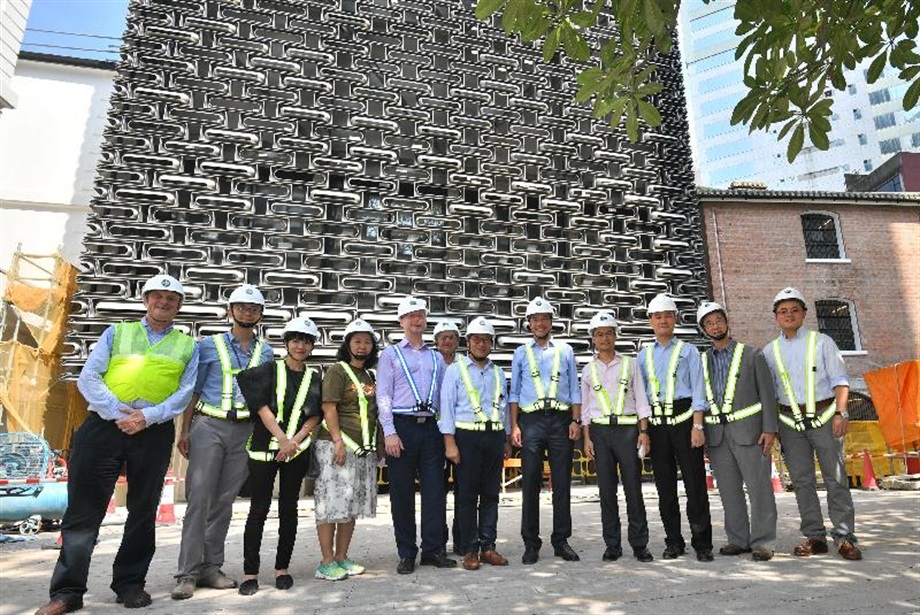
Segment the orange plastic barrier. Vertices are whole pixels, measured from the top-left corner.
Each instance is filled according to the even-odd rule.
[[[895,451],[902,452],[920,449],[920,360],[912,360],[865,373],[864,377],[870,392],[873,404],[879,417],[879,425],[887,445]]]

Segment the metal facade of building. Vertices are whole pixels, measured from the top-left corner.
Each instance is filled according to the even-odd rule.
[[[499,27],[478,21],[464,3],[433,0],[135,0],[132,4],[108,122],[80,281],[71,319],[69,367],[79,368],[94,341],[108,324],[143,313],[136,296],[144,279],[161,271],[179,277],[190,293],[176,323],[197,335],[225,329],[225,298],[242,281],[258,285],[267,295],[266,332],[276,342],[281,324],[297,312],[312,317],[323,332],[315,357],[330,358],[347,322],[361,314],[392,340],[400,336],[394,305],[407,293],[428,299],[433,319],[444,314],[462,324],[479,313],[493,319],[499,332],[496,354],[503,361],[526,334],[521,317],[529,299],[540,294],[557,306],[556,334],[580,349],[587,348],[586,322],[597,309],[610,309],[625,325],[620,347],[628,351],[647,333],[644,305],[655,294],[666,290],[677,296],[685,324],[693,323],[693,303],[705,294],[704,254],[693,177],[678,54],[657,61],[665,88],[659,101],[665,124],[634,143],[573,101],[575,67],[565,61],[544,65],[541,49],[508,38]]]

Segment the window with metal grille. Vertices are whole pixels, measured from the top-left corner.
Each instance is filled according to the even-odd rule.
[[[835,217],[831,215],[822,213],[804,213],[801,217],[806,250],[806,257],[810,259],[841,259],[843,255]]]
[[[851,420],[862,421],[875,421],[879,419],[870,397],[855,391],[850,391],[847,406],[847,411]]]
[[[819,300],[815,301],[819,331],[831,337],[841,351],[854,351],[859,350],[857,343],[853,314],[849,302],[841,300]]]

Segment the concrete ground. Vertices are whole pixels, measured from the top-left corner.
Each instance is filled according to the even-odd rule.
[[[793,493],[776,494],[779,511],[777,555],[770,563],[755,563],[747,557],[717,557],[713,563],[701,564],[690,554],[675,561],[662,561],[663,535],[653,485],[645,485],[654,563],[641,564],[628,555],[616,563],[601,563],[603,546],[596,486],[574,486],[572,506],[575,528],[571,543],[582,559],[571,564],[553,556],[546,532],[540,561],[534,566],[521,566],[520,493],[504,495],[500,512],[498,549],[512,561],[508,568],[483,567],[480,571],[418,569],[414,574],[398,577],[388,498],[381,496],[376,519],[359,520],[350,556],[368,567],[367,574],[340,582],[317,581],[312,576],[319,557],[310,498],[301,501],[300,532],[291,571],[296,583],[290,591],[275,590],[271,576],[277,524],[270,518],[263,547],[262,589],[253,597],[242,597],[235,591],[200,590],[189,601],[177,602],[170,599],[182,525],[161,526],[158,532],[158,549],[147,580],[154,604],[140,613],[186,614],[223,613],[299,613],[463,612],[474,613],[692,613],[705,611],[731,613],[920,613],[920,491],[855,491],[857,530],[865,560],[846,562],[835,553],[806,559],[790,555],[799,538],[797,510]],[[0,545],[0,614],[30,613],[47,601],[48,583],[58,552],[52,548],[58,533],[48,533],[31,542]],[[124,613],[109,588],[111,564],[121,539],[120,511],[102,528],[94,559],[83,613]],[[240,577],[243,528],[248,501],[238,500],[228,539],[226,573]],[[724,543],[721,505],[715,492],[710,492],[716,548]],[[550,494],[544,494],[542,504],[544,533],[551,525]]]

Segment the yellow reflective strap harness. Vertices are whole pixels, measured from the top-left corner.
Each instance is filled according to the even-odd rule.
[[[362,435],[362,441],[360,445],[347,435],[344,430],[340,429],[340,436],[347,447],[358,457],[363,457],[375,451],[377,434],[376,428],[372,434],[369,427],[369,416],[368,411],[369,403],[364,391],[364,386],[348,363],[344,361],[338,362],[354,386],[357,394]],[[328,431],[325,420],[321,425]]]
[[[504,429],[499,413],[502,389],[501,384],[501,369],[493,363],[494,388],[491,417],[487,416],[482,408],[481,396],[473,386],[468,367],[465,362],[464,357],[460,357],[458,361],[458,368],[472,409],[478,421],[456,421],[455,425],[457,429],[480,431],[498,431]]]
[[[567,411],[572,406],[559,402],[556,398],[560,379],[561,357],[561,345],[555,346],[550,378],[550,383],[548,395],[531,345],[528,342],[525,346],[525,351],[537,399],[534,403],[520,408],[521,411],[527,413],[539,410],[547,411],[551,410],[560,411]]]
[[[203,414],[216,418],[240,420],[250,418],[250,413],[243,400],[235,400],[235,375],[244,369],[248,369],[258,366],[261,362],[263,342],[259,339],[253,348],[249,362],[245,367],[233,368],[229,350],[224,339],[224,334],[215,334],[212,338],[220,363],[222,377],[221,402],[220,407],[208,404],[200,400],[196,409]]]
[[[663,407],[660,401],[661,385],[656,373],[654,365],[654,343],[646,346],[646,369],[652,396],[651,402],[653,413],[650,422],[654,425],[677,425],[690,418],[693,413],[692,408],[677,416],[673,416],[673,409],[677,370],[681,352],[685,344],[683,341],[678,341],[671,353],[667,370],[667,378],[665,392],[665,401]]]
[[[804,417],[796,398],[790,376],[783,362],[780,346],[780,337],[775,338],[772,348],[777,370],[791,409],[794,416],[789,417],[782,413],[778,413],[780,420],[789,427],[798,431],[803,431],[809,428],[818,428],[825,424],[836,412],[836,400],[832,403],[818,417],[816,407],[816,383],[818,332],[809,330],[807,341],[805,375],[806,407]]]
[[[622,356],[616,401],[612,406],[608,391],[603,387],[597,367],[597,361],[591,361],[590,367],[593,384],[593,388],[604,417],[592,419],[592,423],[606,425],[635,425],[639,422],[637,415],[624,415],[623,411],[625,403],[626,392],[630,381],[630,357]]]
[[[701,354],[705,389],[710,408],[710,414],[706,416],[706,422],[710,424],[724,424],[740,420],[754,415],[761,411],[762,407],[759,402],[733,412],[732,408],[744,349],[743,343],[736,342],[728,374],[722,407],[716,401],[711,383],[708,362],[708,351]]]
[[[298,431],[298,424],[315,371],[308,367],[298,389],[292,409],[287,424],[286,437],[291,440]],[[279,425],[283,424],[285,414],[284,403],[287,386],[287,373],[284,359],[278,359],[276,363],[276,395],[277,421]],[[280,450],[280,445],[277,439],[273,435],[268,446],[269,451],[252,451],[251,446],[252,437],[250,436],[246,446],[250,458],[259,461],[272,461],[275,457],[272,451]],[[298,452],[284,461],[288,462],[296,457],[310,446],[313,438],[308,436],[298,447]]]
[[[407,408],[392,408],[394,414],[404,414],[416,412],[429,412],[434,414],[434,400],[438,369],[438,363],[435,351],[428,349],[431,354],[432,366],[432,372],[431,381],[428,393],[427,400],[423,400],[419,390],[411,374],[410,370],[403,354],[398,345],[392,345],[402,370],[412,392],[416,402],[415,407]]]

